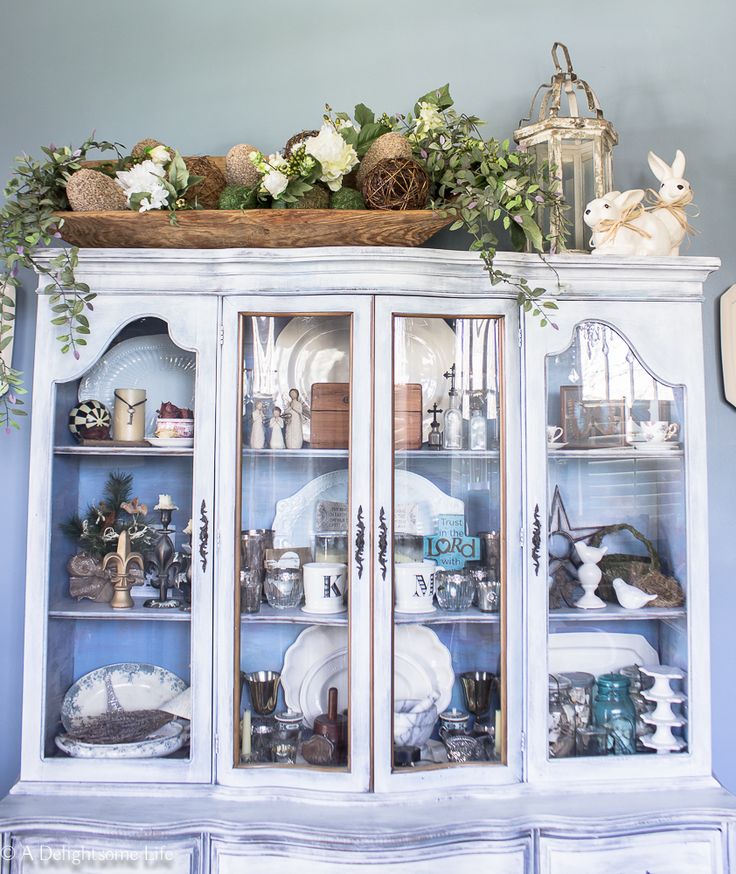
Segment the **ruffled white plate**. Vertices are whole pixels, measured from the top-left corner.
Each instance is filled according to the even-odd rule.
[[[84,758],[128,759],[135,758],[156,758],[168,755],[179,750],[187,740],[188,732],[180,722],[172,721],[159,728],[147,738],[137,742],[113,744],[91,744],[72,738],[65,734],[58,735],[55,739],[56,746],[65,753],[73,757]]]
[[[157,709],[184,691],[188,686],[181,678],[161,667],[143,663],[119,663],[99,668],[85,675],[75,682],[65,695],[61,709],[61,720],[67,732],[72,731],[76,721],[102,715],[112,708],[108,706],[106,677],[110,681],[114,694],[124,711]]]
[[[347,502],[348,492],[348,471],[340,470],[327,473],[313,479],[292,496],[277,502],[275,519],[272,524],[274,548],[295,547],[311,547],[316,503],[322,501]],[[434,534],[434,519],[440,514],[464,514],[464,504],[461,500],[448,496],[426,478],[408,471],[395,470],[397,503],[418,504],[417,518],[420,531],[416,533]]]
[[[549,673],[584,671],[598,676],[604,673],[614,672],[625,666],[634,664],[641,665],[659,665],[659,657],[657,652],[642,635],[630,633],[598,632],[574,632],[549,634]]]
[[[170,448],[191,448],[194,444],[194,438],[192,437],[187,438],[185,437],[163,438],[150,436],[145,438],[151,445]]]
[[[96,399],[105,404],[111,412],[114,408],[114,392],[116,388],[141,388],[146,390],[146,437],[155,433],[156,428],[157,410],[163,402],[169,401],[180,407],[194,409],[195,391],[196,357],[194,353],[180,348],[166,335],[148,335],[125,340],[106,351],[81,380],[78,393],[78,400]]]
[[[341,711],[348,705],[348,658],[347,627],[313,626],[304,631],[286,652],[281,677],[287,708],[304,712],[306,722],[311,725],[315,718],[326,711],[329,687],[338,688],[338,706]],[[450,703],[454,681],[451,654],[431,629],[421,625],[407,625],[395,627],[396,656],[395,661],[394,694],[396,699],[422,699],[431,694],[436,696],[438,712],[442,712]]]
[[[286,399],[290,389],[297,388],[301,399],[310,404],[312,384],[329,382],[348,383],[350,378],[350,330],[348,318],[318,315],[293,317],[276,338],[272,365],[263,364],[277,373],[279,393]],[[443,374],[450,369],[455,359],[455,333],[442,318],[407,317],[396,321],[397,355],[395,365],[395,383],[417,383],[422,385],[423,411],[429,409],[436,401],[440,409],[448,408],[448,384]],[[427,439],[431,417],[425,413],[423,439]],[[309,440],[309,419],[304,422],[305,440]],[[254,374],[254,382],[258,384],[260,375]]]

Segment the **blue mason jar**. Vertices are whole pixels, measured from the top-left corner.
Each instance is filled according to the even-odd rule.
[[[596,698],[593,705],[593,718],[594,724],[605,727],[609,733],[609,754],[618,755],[634,754],[636,741],[636,712],[629,693],[630,680],[620,674],[610,673],[598,677]]]

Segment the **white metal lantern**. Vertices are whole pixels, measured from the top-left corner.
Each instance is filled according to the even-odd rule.
[[[555,71],[549,83],[540,85],[532,100],[528,118],[522,119],[513,137],[519,146],[535,154],[540,165],[545,162],[554,167],[558,187],[570,208],[566,217],[570,228],[567,241],[568,247],[580,250],[588,250],[590,230],[583,221],[584,206],[590,201],[613,189],[612,150],[619,140],[611,123],[605,119],[597,97],[588,84],[577,76],[573,68],[568,49],[564,44],[555,42],[552,48]],[[549,220],[549,233],[558,236],[562,231],[553,214]],[[558,58],[558,49],[563,51],[567,69],[563,71]],[[585,105],[581,111],[578,92],[582,92],[585,98]],[[567,115],[561,112],[564,93],[567,103]],[[539,109],[534,111],[539,99]]]

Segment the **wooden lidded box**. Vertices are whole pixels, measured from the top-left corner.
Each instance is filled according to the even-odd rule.
[[[394,387],[394,442],[396,450],[419,450],[422,445],[423,401],[421,384],[399,384]]]
[[[341,383],[316,383],[312,386],[311,399],[311,447],[318,449],[342,449],[349,447],[350,411],[350,400],[349,385]],[[401,384],[394,387],[394,412],[395,418],[394,433],[396,450],[413,450],[420,449],[422,445],[422,388],[420,384]]]
[[[311,422],[310,429],[311,433],[310,444],[313,449],[344,449],[349,447],[350,415],[350,399],[349,384],[339,383],[314,383],[311,392]]]

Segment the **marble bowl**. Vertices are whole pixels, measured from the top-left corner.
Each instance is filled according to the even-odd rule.
[[[394,703],[394,744],[401,746],[414,746],[421,747],[425,745],[431,736],[438,717],[438,712],[435,702],[431,697],[420,700],[414,699],[399,700]]]

